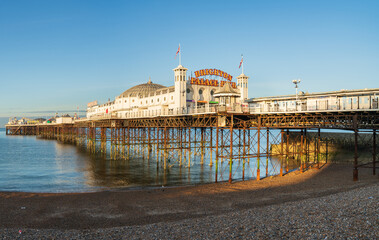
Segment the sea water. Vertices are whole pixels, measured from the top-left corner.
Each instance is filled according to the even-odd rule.
[[[153,156],[149,157],[134,155],[127,159],[123,158],[119,159],[110,158],[109,155],[91,154],[84,148],[70,144],[66,144],[53,140],[40,139],[35,136],[5,136],[5,129],[0,129],[0,191],[47,192],[80,192],[97,191],[115,189],[140,188],[202,184],[215,182],[215,163],[213,158],[213,165],[209,165],[209,156],[204,164],[200,164],[200,156],[192,156],[191,166],[184,165],[180,166],[171,159],[170,168],[164,169],[162,163]],[[218,165],[218,181],[227,181],[229,176],[229,167],[228,160],[220,161]],[[242,180],[242,160],[233,160],[233,180]],[[245,179],[255,178],[256,170],[256,162],[252,160],[245,165]],[[280,167],[273,167],[278,165],[278,159],[270,159],[269,175],[277,175]],[[261,168],[261,177],[265,176],[265,170]],[[262,158],[262,162],[267,161]]]

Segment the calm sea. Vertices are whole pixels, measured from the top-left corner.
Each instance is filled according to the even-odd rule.
[[[169,169],[164,171],[161,164],[153,158],[149,159],[136,156],[132,157],[128,160],[122,159],[114,160],[107,156],[102,156],[98,154],[90,154],[80,147],[68,144],[63,144],[54,140],[39,139],[34,136],[5,136],[5,129],[0,129],[0,191],[48,192],[84,192],[118,188],[133,188],[189,185],[215,182],[215,163],[211,167],[208,162],[200,164],[199,155],[193,158],[191,167],[180,167],[174,163]],[[218,177],[219,181],[227,181],[229,174],[227,160],[219,164],[219,172]],[[246,164],[246,170],[245,175],[246,179],[255,177],[255,163],[251,162]],[[233,165],[233,179],[241,179],[242,169],[241,161]],[[278,174],[279,168],[274,168],[273,162],[270,161],[270,175]],[[265,174],[262,168],[261,176]]]

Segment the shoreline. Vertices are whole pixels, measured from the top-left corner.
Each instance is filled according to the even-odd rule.
[[[305,201],[311,201],[337,194],[342,194],[378,186],[378,176],[373,176],[371,169],[360,169],[359,181],[355,182],[352,179],[352,167],[347,165],[327,164],[321,170],[311,169],[303,173],[293,172],[282,177],[278,176],[265,178],[259,181],[253,180],[231,183],[219,183],[181,187],[172,187],[144,190],[116,190],[86,193],[40,193],[0,192],[0,232],[9,233],[14,233],[14,229],[43,232],[55,231],[62,232],[77,232],[96,231],[100,229],[124,228],[131,229],[160,224],[175,224],[182,221],[195,222],[205,218],[216,218],[224,214],[233,214],[239,212],[251,211]]]

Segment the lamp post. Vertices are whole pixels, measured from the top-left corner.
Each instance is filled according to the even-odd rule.
[[[298,98],[298,85],[301,81],[301,79],[296,79],[291,81],[295,84],[296,92],[296,101]]]
[[[296,79],[291,81],[295,84],[296,92],[296,105],[295,108],[296,106],[296,110],[297,112],[298,98],[298,84],[302,81],[300,79]]]

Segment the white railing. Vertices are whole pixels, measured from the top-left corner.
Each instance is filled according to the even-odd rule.
[[[172,116],[189,115],[206,114],[210,114],[220,112],[249,113],[249,108],[240,104],[235,104],[231,106],[209,106],[205,105],[205,106],[192,107],[180,108],[166,109],[146,110],[134,111],[119,113],[115,113],[101,114],[93,115],[86,119],[96,120],[99,119],[112,119],[116,118],[120,119],[139,118],[144,118],[164,116]]]
[[[261,104],[254,106],[254,104],[250,104],[249,111],[251,114],[272,113],[289,113],[300,112],[298,113],[305,112],[329,112],[338,111],[342,112],[351,111],[379,111],[379,106],[377,102],[373,102],[366,104],[354,104],[350,103],[346,104],[331,104],[326,102],[326,104],[310,104],[306,101],[299,101],[296,105],[292,105],[283,107],[276,103],[276,104],[269,103]],[[257,104],[259,103],[254,103]]]
[[[246,105],[236,104],[225,106],[211,106],[207,105],[195,107],[177,108],[168,109],[145,110],[133,111],[120,113],[113,113],[93,115],[88,119],[94,120],[99,119],[114,119],[147,118],[156,117],[188,115],[207,114],[218,113],[222,112],[235,113],[261,114],[268,113],[292,113],[297,112],[301,113],[308,112],[320,112],[343,111],[378,111],[379,109],[377,103],[373,103],[364,105],[357,105],[349,104],[351,105],[341,104],[330,104],[316,105],[307,103],[307,101],[299,101],[297,104],[285,106],[279,106],[279,104],[260,104],[255,106],[252,103],[249,107]]]

